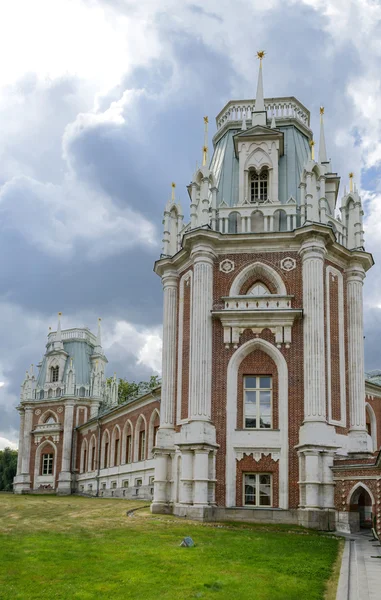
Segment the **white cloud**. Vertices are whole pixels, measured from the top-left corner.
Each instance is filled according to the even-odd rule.
[[[136,244],[154,246],[158,243],[156,229],[148,220],[129,208],[119,208],[112,203],[109,197],[91,189],[68,176],[62,185],[46,184],[27,177],[15,177],[4,185],[0,192],[0,211],[5,229],[16,231],[37,247],[48,253],[69,258],[74,251],[76,243],[82,242],[86,244],[88,258],[93,259],[103,258],[125,250]]]
[[[104,326],[103,345],[109,360],[115,358],[119,361],[127,361],[133,359],[136,365],[141,365],[159,374],[161,373],[161,349],[162,345],[161,334],[161,327],[155,327],[150,329],[143,327],[139,327],[123,320],[120,320],[115,323],[109,323]]]
[[[8,448],[15,449],[15,451],[18,447],[18,442],[14,441],[17,439],[11,440],[1,435],[0,436],[0,450],[3,450],[8,447]]]

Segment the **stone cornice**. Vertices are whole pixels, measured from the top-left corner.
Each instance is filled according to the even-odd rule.
[[[345,268],[351,262],[358,261],[367,272],[374,264],[373,256],[368,252],[356,250],[349,250],[337,242],[331,227],[316,222],[288,232],[266,232],[256,233],[222,234],[207,228],[196,228],[185,233],[183,239],[183,248],[172,257],[166,257],[155,261],[154,270],[160,277],[170,269],[175,269],[179,272],[189,263],[191,251],[197,243],[208,246],[211,253],[218,255],[225,254],[287,251],[293,251],[298,252],[303,242],[311,238],[318,237],[323,241],[327,251],[326,258]]]

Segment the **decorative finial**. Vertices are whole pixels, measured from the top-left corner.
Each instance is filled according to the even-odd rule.
[[[314,140],[312,140],[310,141],[311,153],[311,159],[314,160],[315,160],[315,156],[314,149],[315,144]]]
[[[171,195],[171,199],[173,203],[175,199],[175,190],[176,186],[175,182],[172,182],[171,185],[172,190]]]
[[[263,51],[257,51],[257,57],[260,61],[261,63],[263,59],[264,58],[266,53],[262,50]]]
[[[208,161],[208,116],[204,116],[204,138],[203,155],[202,166],[206,165]]]
[[[354,173],[352,172],[350,172],[349,175],[350,192],[353,192],[353,181]]]
[[[62,316],[62,312],[58,312],[58,316],[61,317]]]
[[[324,108],[322,105],[320,108],[320,115],[324,115]]]

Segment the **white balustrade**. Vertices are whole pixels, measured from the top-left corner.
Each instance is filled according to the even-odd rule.
[[[267,310],[271,311],[278,310],[286,310],[292,308],[292,300],[293,296],[273,295],[254,296],[246,295],[247,296],[227,297],[223,297],[224,305],[225,310],[235,311],[249,310],[247,311],[260,310]]]
[[[265,99],[265,108],[269,118],[274,117],[280,119],[292,118],[299,121],[308,128],[310,127],[310,113],[299,101],[294,98],[277,98],[275,99]],[[251,119],[252,113],[255,109],[255,101],[230,101],[219,114],[216,119],[217,129],[219,129],[227,122],[239,122],[244,119]]]

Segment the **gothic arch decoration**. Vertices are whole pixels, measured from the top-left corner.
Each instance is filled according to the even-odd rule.
[[[158,419],[160,424],[160,415],[159,410],[155,408],[152,412],[149,420],[148,435],[148,451],[147,458],[152,458],[152,450],[155,445],[154,432],[155,428],[154,426],[156,419]]]
[[[53,419],[55,423],[59,424],[58,416],[53,410],[49,409],[44,412],[41,415],[39,419],[38,424],[46,424],[49,419]]]
[[[139,455],[139,451],[140,433],[143,429],[146,433],[147,431],[147,423],[145,418],[143,414],[140,414],[137,420],[135,428],[134,452],[134,460],[136,461],[140,460]],[[144,427],[142,430],[142,423],[144,423]]]
[[[39,485],[40,470],[41,464],[41,458],[42,450],[49,446],[51,447],[54,456],[53,461],[53,474],[50,476],[43,476],[46,477],[51,477],[55,481],[57,470],[57,448],[55,444],[50,440],[45,440],[37,447],[35,457],[34,482],[34,489],[38,489]]]
[[[121,464],[126,464],[127,462],[127,438],[129,434],[131,437],[132,445],[133,443],[133,427],[132,422],[128,419],[127,419],[124,425],[122,433],[122,439]],[[130,447],[133,448],[133,445]]]
[[[92,434],[91,439],[90,437],[88,456],[88,470],[89,472],[94,471],[96,470],[97,462],[97,443],[96,439],[95,434]]]
[[[89,457],[88,448],[88,443],[86,438],[85,437],[82,441],[81,447],[80,458],[80,473],[83,473],[87,471],[88,464],[88,455]]]
[[[282,278],[275,269],[266,264],[260,262],[256,262],[247,266],[238,273],[231,286],[229,294],[230,297],[234,297],[239,296],[241,289],[247,280],[255,275],[260,281],[263,277],[265,281],[267,280],[272,283],[278,295],[287,295],[286,287]]]
[[[249,152],[250,152],[245,162],[244,169],[249,170],[250,168],[258,170],[262,169],[263,167],[267,167],[269,170],[273,168],[273,163],[268,153],[260,146],[255,146],[251,153],[250,150],[253,145],[249,148]]]
[[[366,403],[366,412],[369,417],[370,425],[370,436],[372,440],[372,451],[375,452],[378,450],[377,437],[377,421],[376,416],[372,407],[369,403]]]
[[[106,468],[109,466],[110,442],[110,437],[108,429],[106,429],[103,433],[102,437],[101,448],[101,468]]]
[[[121,434],[119,426],[116,424],[113,429],[111,439],[110,462],[110,466],[118,466],[121,464],[120,457],[120,452]]]
[[[376,504],[375,499],[373,494],[369,488],[366,484],[362,482],[357,482],[352,488],[349,492],[347,498],[347,503],[349,507],[352,504],[355,499],[356,501],[356,494],[358,497],[362,491],[366,491],[369,495],[371,499],[372,505],[373,506]]]
[[[239,367],[242,361],[254,350],[260,350],[269,355],[276,365],[278,372],[278,404],[280,431],[276,433],[266,430],[247,433],[245,444],[245,453],[261,451],[265,454],[271,454],[274,460],[279,459],[279,508],[288,509],[288,369],[286,361],[281,352],[268,341],[257,338],[245,343],[233,354],[229,362],[227,372],[227,424],[226,437],[227,441],[226,462],[226,506],[231,507],[236,505],[236,459],[241,449],[235,435],[237,419],[237,383]]]

